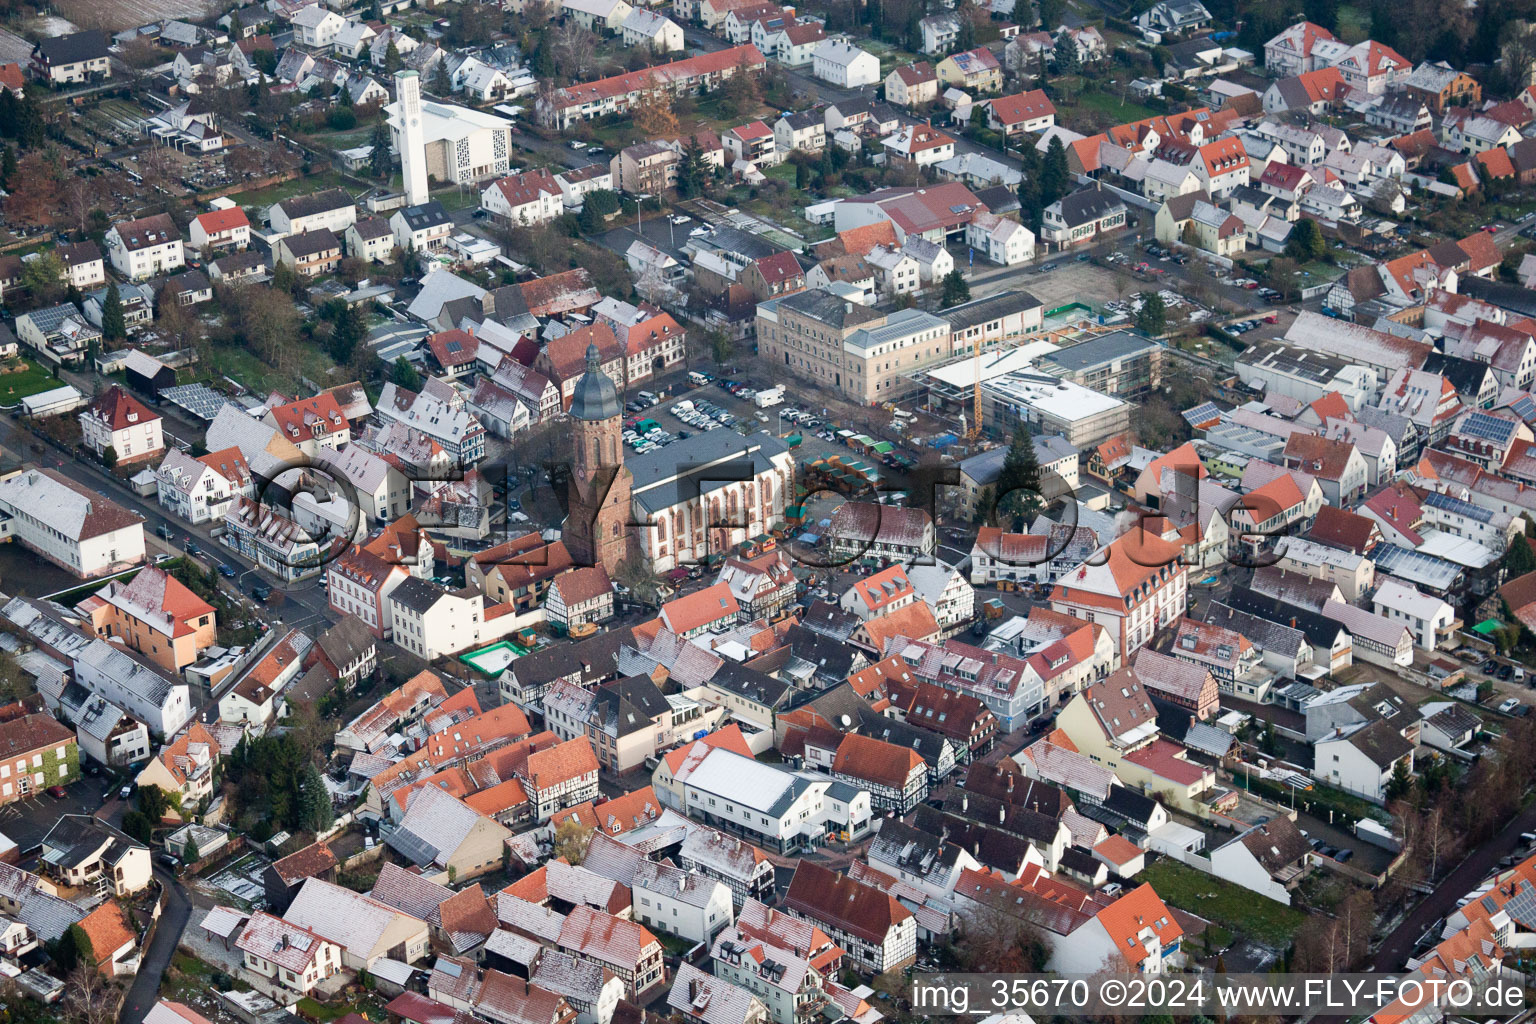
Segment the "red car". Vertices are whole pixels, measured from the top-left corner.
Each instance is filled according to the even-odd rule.
[[[61,799],[66,798],[67,794],[64,788],[57,785],[47,787],[47,794],[57,799]]]

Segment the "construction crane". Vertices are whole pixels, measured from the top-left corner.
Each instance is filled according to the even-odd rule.
[[[975,378],[973,384],[973,413],[970,427],[966,433],[966,440],[973,443],[981,437],[983,428],[982,399],[982,335],[978,334],[974,347],[974,360]],[[1091,335],[1120,329],[1113,325],[1086,324],[1079,326],[1055,330],[1029,336],[1031,341],[1037,338],[1049,339],[1055,342],[1064,335],[1076,336],[1086,334]]]

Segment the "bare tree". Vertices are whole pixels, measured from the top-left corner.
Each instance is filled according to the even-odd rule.
[[[594,33],[583,28],[571,20],[567,20],[556,29],[552,45],[557,65],[576,80],[583,81],[590,78],[597,66],[598,41]]]
[[[964,941],[963,959],[967,969],[999,973],[1026,973],[1042,970],[1049,958],[1049,949],[1038,927],[1018,916],[988,907],[976,906],[960,915]]]
[[[118,985],[103,974],[96,965],[82,959],[68,975],[65,995],[63,1002],[67,1012],[64,1018],[83,1024],[111,1024],[116,1020],[120,993]]]
[[[1531,83],[1536,76],[1536,27],[1528,20],[1514,20],[1505,25],[1501,34],[1502,73],[1505,80],[1504,92],[1517,93]]]

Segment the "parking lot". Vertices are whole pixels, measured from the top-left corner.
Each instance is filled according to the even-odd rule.
[[[652,405],[646,405],[639,398],[631,398],[626,404],[625,414],[626,446],[629,453],[641,452],[639,424],[650,419],[667,437],[659,439],[659,447],[708,430],[744,428],[749,431],[766,430],[777,435],[793,429],[796,418],[790,395],[785,394],[781,403],[767,408],[759,408],[753,399],[737,395],[713,382],[700,386],[687,386]]]
[[[0,807],[0,832],[15,842],[23,856],[40,846],[43,839],[64,814],[94,814],[103,804],[101,787],[106,784],[102,778],[87,776],[64,787],[65,797],[57,798],[40,791]]]

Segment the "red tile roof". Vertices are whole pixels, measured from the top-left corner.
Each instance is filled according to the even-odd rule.
[[[314,397],[302,399],[270,409],[269,413],[276,422],[277,429],[290,441],[299,442],[325,436],[348,428],[349,424],[334,397],[328,393],[322,393]]]
[[[1157,935],[1164,950],[1183,936],[1183,929],[1149,883],[1123,895],[1110,906],[1099,911],[1096,918],[1105,929],[1114,945],[1131,965],[1136,965],[1146,958],[1147,952],[1137,937],[1144,928],[1151,928]]]
[[[232,207],[227,209],[212,211],[199,215],[195,220],[200,224],[207,235],[211,236],[230,231],[242,226],[249,227],[249,221],[243,209],[239,207]]]
[[[993,114],[1003,125],[1013,125],[1056,114],[1057,109],[1042,89],[1036,89],[1028,92],[997,98],[990,101]]]
[[[534,791],[556,787],[588,774],[595,776],[599,768],[597,759],[587,738],[581,736],[531,754],[516,773]]]
[[[88,411],[100,420],[110,430],[114,432],[161,419],[158,413],[154,412],[115,383],[96,397],[90,405]]]
[[[912,914],[894,897],[813,862],[800,860],[783,903],[785,909],[849,933],[877,945],[883,944],[890,930],[911,918]]]
[[[673,633],[684,634],[738,614],[739,606],[727,583],[722,581],[711,586],[668,602],[661,607],[661,616]]]
[[[427,337],[427,344],[437,364],[445,369],[460,368],[474,363],[478,352],[478,342],[471,331],[456,329],[435,333]]]
[[[719,75],[744,63],[750,68],[766,67],[766,60],[753,44],[745,44],[582,84],[572,85],[557,91],[555,98],[556,109],[563,109],[605,99],[627,96],[657,86],[677,86],[696,78],[708,75]]]
[[[926,771],[922,758],[913,749],[857,734],[848,734],[839,743],[832,767],[833,771],[900,791],[904,790],[913,773],[920,770]]]

